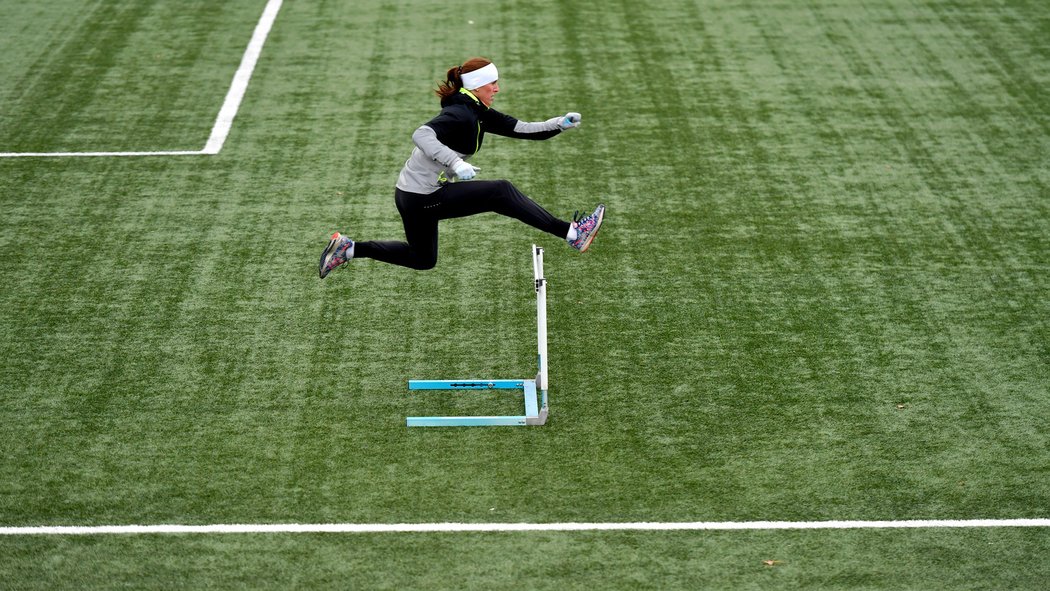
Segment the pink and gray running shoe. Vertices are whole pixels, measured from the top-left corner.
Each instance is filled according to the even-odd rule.
[[[578,211],[574,216],[573,226],[577,231],[577,236],[575,240],[568,241],[571,246],[582,252],[587,250],[601,226],[604,217],[605,209],[604,204],[599,204],[593,213],[581,218]]]
[[[354,241],[336,231],[332,236],[330,242],[324,250],[321,255],[319,266],[319,274],[321,279],[325,278],[329,273],[349,260],[353,258]]]

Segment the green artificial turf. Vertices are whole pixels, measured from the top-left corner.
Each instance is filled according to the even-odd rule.
[[[981,519],[1050,518],[1050,63],[1050,8],[1043,1],[889,0],[585,2],[286,1],[270,34],[223,151],[215,156],[0,159],[0,526],[135,524]],[[0,580],[12,588],[206,588],[1041,589],[1049,577],[1050,530],[1038,529],[751,532],[0,537]],[[198,150],[203,146],[265,2],[55,1],[39,5],[0,1],[0,152]],[[539,144],[490,136],[475,160],[483,178],[508,178],[559,217],[607,203],[607,224],[584,255],[520,223],[488,215],[442,223],[439,267],[423,274],[362,259],[318,281],[316,259],[334,229],[360,240],[401,238],[392,188],[416,127],[437,113],[432,90],[447,68],[473,55],[486,55],[501,67],[496,108],[528,121],[583,112],[583,127]],[[408,378],[529,377],[535,372],[534,302],[529,245],[544,245],[549,285],[551,416],[539,429],[406,429],[405,416],[438,413],[519,414],[514,394],[408,392]]]

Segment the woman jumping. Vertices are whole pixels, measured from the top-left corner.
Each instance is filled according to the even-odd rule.
[[[333,270],[354,258],[369,258],[418,270],[434,269],[438,256],[438,224],[440,220],[491,212],[514,218],[563,239],[580,252],[587,250],[602,224],[605,206],[600,204],[591,214],[570,222],[558,219],[522,193],[507,180],[462,182],[472,180],[479,169],[466,161],[480,150],[486,132],[517,139],[545,140],[580,125],[582,115],[573,112],[542,122],[523,122],[490,108],[499,89],[497,67],[485,58],[474,58],[447,71],[447,77],[437,90],[442,109],[438,115],[413,133],[414,150],[402,169],[395,189],[395,203],[403,221],[407,241],[376,241],[356,242],[338,232],[334,233],[320,258],[319,275],[323,279]]]

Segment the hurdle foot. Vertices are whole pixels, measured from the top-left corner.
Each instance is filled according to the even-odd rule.
[[[525,419],[526,425],[531,426],[540,426],[545,425],[548,415],[548,408],[544,408],[539,412],[538,416],[526,417]]]

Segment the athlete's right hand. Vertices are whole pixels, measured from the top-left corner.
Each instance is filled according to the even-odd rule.
[[[459,180],[467,181],[475,177],[480,168],[474,166],[463,160],[461,160],[453,166],[453,171]]]

